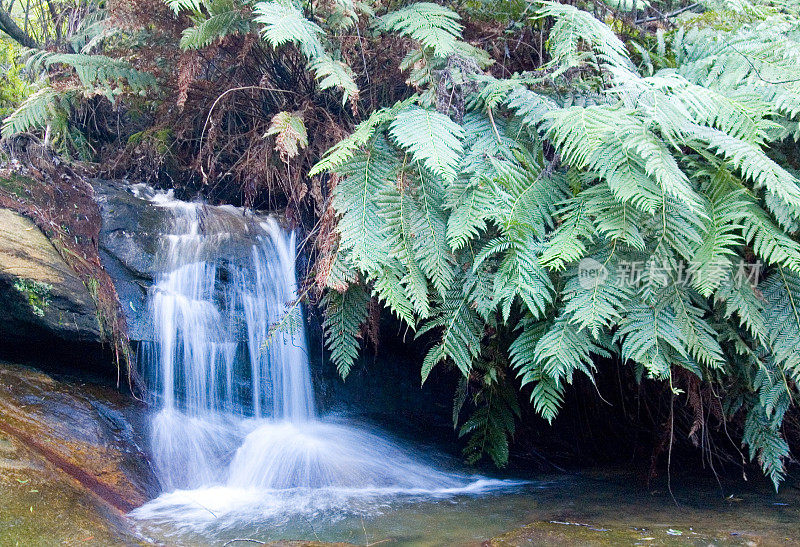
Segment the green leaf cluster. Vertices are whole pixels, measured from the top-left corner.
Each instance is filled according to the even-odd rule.
[[[798,397],[800,326],[800,183],[781,150],[797,151],[800,115],[800,5],[754,4],[743,26],[698,25],[696,18],[686,17],[670,35],[659,34],[653,53],[640,69],[611,26],[574,6],[540,1],[526,24],[552,21],[547,40],[550,63],[540,70],[499,79],[482,72],[484,57],[472,47],[462,47],[460,17],[440,4],[416,3],[381,17],[381,30],[410,38],[420,45],[404,62],[420,92],[407,100],[376,111],[348,137],[333,147],[311,173],[334,172],[340,179],[334,199],[340,242],[337,259],[348,275],[348,290],[328,293],[328,346],[340,371],[347,372],[359,354],[359,329],[369,294],[431,345],[422,365],[423,382],[443,363],[460,371],[462,379],[456,399],[456,418],[467,400],[475,410],[462,427],[471,461],[485,452],[502,465],[518,411],[515,391],[526,392],[535,410],[549,422],[556,417],[576,373],[592,378],[598,358],[614,357],[639,375],[671,385],[676,369],[684,369],[702,381],[722,386],[727,416],[746,415],[742,442],[778,487],[789,450],[781,432],[782,417]],[[468,95],[463,119],[434,100],[445,75]]]

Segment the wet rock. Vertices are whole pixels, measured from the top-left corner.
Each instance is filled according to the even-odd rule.
[[[147,291],[157,270],[156,255],[164,229],[169,219],[168,212],[155,206],[145,199],[136,195],[135,187],[123,181],[91,180],[102,218],[99,246],[101,259],[104,267],[113,280],[127,321],[129,338],[133,340],[145,340],[150,332],[146,310]]]
[[[145,501],[156,492],[156,482],[143,451],[143,414],[137,403],[121,395],[111,388],[57,380],[40,372],[0,362],[0,545],[30,544],[130,544],[132,538],[124,513]]]
[[[67,264],[46,236],[28,219],[8,209],[0,209],[0,315],[0,340],[16,343],[32,343],[57,340],[89,342],[99,342],[101,335],[96,306],[88,289]]]

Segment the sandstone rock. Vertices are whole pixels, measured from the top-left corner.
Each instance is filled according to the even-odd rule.
[[[0,362],[0,545],[77,544],[102,545],[128,545],[136,543],[124,513],[154,496],[157,487],[142,447],[144,425],[141,405],[110,387],[58,380],[32,369]]]
[[[25,343],[51,341],[55,339],[74,341],[99,342],[101,335],[96,306],[88,289],[67,264],[46,236],[28,219],[8,209],[0,209],[0,343]]]

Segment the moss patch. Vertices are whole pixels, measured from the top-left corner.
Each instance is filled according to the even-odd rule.
[[[14,172],[9,172],[11,173],[0,174],[0,189],[20,199],[24,199],[30,195],[31,193],[40,183],[32,178],[24,176]]]
[[[46,308],[49,306],[51,292],[53,288],[50,284],[24,279],[19,279],[14,282],[14,288],[25,296],[34,314],[40,317],[44,317]]]

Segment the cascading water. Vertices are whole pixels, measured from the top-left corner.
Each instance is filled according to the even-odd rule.
[[[365,502],[407,496],[445,496],[506,486],[510,483],[444,472],[422,463],[414,454],[372,433],[340,421],[317,418],[307,358],[302,311],[296,302],[295,237],[282,229],[274,219],[246,215],[242,209],[176,201],[166,194],[153,195],[154,204],[171,209],[173,220],[171,233],[164,236],[159,259],[163,268],[150,291],[149,310],[153,327],[153,341],[143,345],[142,365],[158,411],[152,420],[151,445],[153,459],[164,494],[132,513],[134,517],[191,523],[215,521],[221,518],[285,518],[291,514],[363,508]]]

